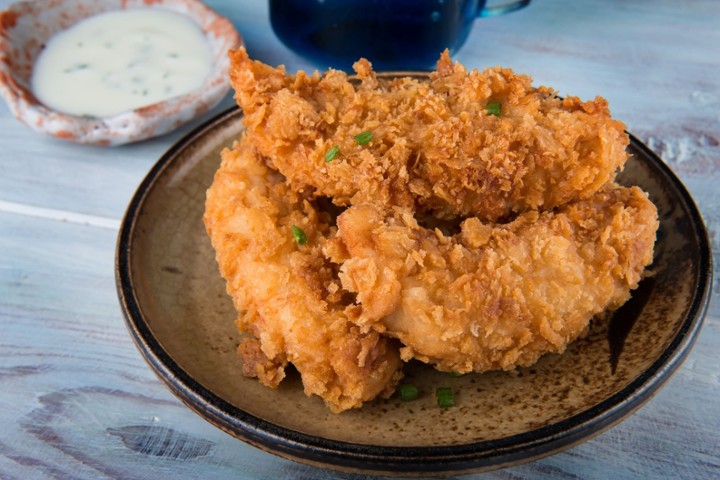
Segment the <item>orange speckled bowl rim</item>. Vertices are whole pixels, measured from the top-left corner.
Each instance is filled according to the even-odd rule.
[[[36,131],[49,134],[55,137],[77,143],[111,146],[140,141],[167,133],[196,118],[216,106],[230,90],[228,75],[229,66],[226,51],[243,45],[243,39],[229,20],[215,11],[200,0],[115,0],[103,2],[92,0],[36,0],[32,2],[24,1],[13,3],[0,12],[0,93],[17,119]],[[200,27],[205,35],[221,45],[213,48],[213,71],[199,88],[189,93],[115,115],[101,118],[73,115],[55,111],[40,103],[29,88],[16,78],[16,62],[12,59],[13,31],[22,16],[34,14],[47,8],[74,8],[78,9],[77,16],[69,25],[99,13],[130,8],[159,8],[178,13],[189,18]],[[86,9],[78,7],[85,4],[91,5]],[[225,51],[216,50],[222,46]]]

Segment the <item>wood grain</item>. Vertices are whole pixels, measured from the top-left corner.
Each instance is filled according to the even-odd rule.
[[[174,398],[144,363],[126,331],[116,298],[113,271],[117,226],[136,187],[160,155],[181,136],[210,115],[170,135],[133,145],[109,149],[73,145],[39,135],[13,119],[6,106],[0,106],[0,433],[0,479],[155,479],[159,478],[248,479],[362,479],[361,475],[337,474],[280,459],[241,442],[211,426]],[[676,1],[606,0],[584,1],[536,0],[528,9],[507,16],[480,20],[456,58],[471,67],[506,65],[533,76],[536,84],[553,85],[562,95],[606,96],[615,116],[659,154],[684,182],[704,215],[712,244],[715,266],[720,264],[720,2],[713,0]],[[690,356],[664,389],[636,414],[609,431],[570,450],[536,462],[483,475],[490,479],[553,479],[720,478],[720,356],[720,275],[715,267],[714,296],[702,331]],[[244,37],[251,55],[273,64],[285,63],[289,70],[313,68],[280,44],[270,30],[266,2],[211,1],[207,3],[232,20]],[[232,105],[229,97],[214,112]],[[0,0],[0,9],[11,2]]]

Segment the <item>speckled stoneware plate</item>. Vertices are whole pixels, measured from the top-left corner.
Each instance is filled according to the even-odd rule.
[[[234,326],[235,313],[216,266],[215,257],[202,222],[205,194],[220,163],[219,152],[241,134],[241,111],[233,108],[184,138],[163,156],[141,184],[128,209],[119,234],[116,269],[118,292],[131,335],[154,371],[182,401],[214,425],[259,448],[293,460],[334,469],[386,475],[442,475],[488,470],[536,459],[577,444],[609,428],[638,409],[664,384],[685,358],[699,330],[707,306],[712,271],[708,237],[697,209],[685,188],[660,159],[636,139],[631,137],[631,158],[619,179],[623,184],[636,184],[648,191],[659,210],[660,224],[652,277],[645,279],[630,301],[608,322],[595,322],[589,336],[571,345],[564,355],[548,355],[531,368],[521,369],[517,374],[499,373],[453,377],[419,364],[406,365],[406,376],[423,392],[418,400],[402,403],[397,397],[373,402],[358,410],[333,415],[317,397],[306,397],[296,374],[275,391],[241,375],[240,359],[235,353],[239,338]],[[456,407],[439,409],[431,392],[438,386],[451,386],[456,393]]]

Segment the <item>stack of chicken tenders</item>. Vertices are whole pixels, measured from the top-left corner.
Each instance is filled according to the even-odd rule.
[[[238,350],[243,360],[243,374],[277,388],[291,363],[300,374],[306,394],[319,396],[336,413],[394,393],[405,363],[413,359],[456,374],[532,366],[544,353],[562,353],[569,343],[586,333],[591,319],[625,304],[652,262],[658,224],[657,209],[640,188],[616,185],[615,178],[627,160],[628,138],[622,123],[611,118],[605,99],[583,102],[575,97],[559,98],[550,87],[532,87],[530,78],[502,68],[469,71],[444,53],[428,76],[376,75],[367,59],[355,62],[355,77],[340,71],[293,75],[253,60],[243,48],[231,52],[231,80],[246,128],[233,147],[222,152],[222,162],[207,193],[204,222],[238,316],[235,324],[244,335]]]

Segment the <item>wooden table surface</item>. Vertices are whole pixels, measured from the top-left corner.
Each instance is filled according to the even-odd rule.
[[[0,479],[95,479],[220,478],[285,479],[364,478],[360,475],[339,474],[281,459],[242,443],[205,422],[176,399],[153,374],[136,349],[124,325],[114,286],[114,255],[118,226],[134,190],[161,154],[191,128],[192,124],[164,137],[113,149],[73,145],[38,134],[16,121],[4,105],[0,107]],[[608,99],[614,116],[625,122],[629,130],[654,149],[684,182],[700,208],[711,236],[715,265],[720,264],[720,5],[717,0],[671,1],[615,0],[537,0],[527,9],[507,16],[478,20],[466,45],[454,58],[473,68],[502,65],[533,76],[536,84],[553,85],[562,95],[573,94],[588,99],[600,94]],[[679,371],[645,407],[610,431],[571,449],[536,462],[469,478],[679,478],[720,478],[720,299],[716,269],[713,298],[696,345]],[[245,39],[251,55],[271,64],[284,63],[290,71],[313,68],[280,44],[270,29],[266,1],[215,0],[207,3],[232,20]],[[213,114],[233,104],[228,96]],[[10,2],[0,0],[0,9]]]

